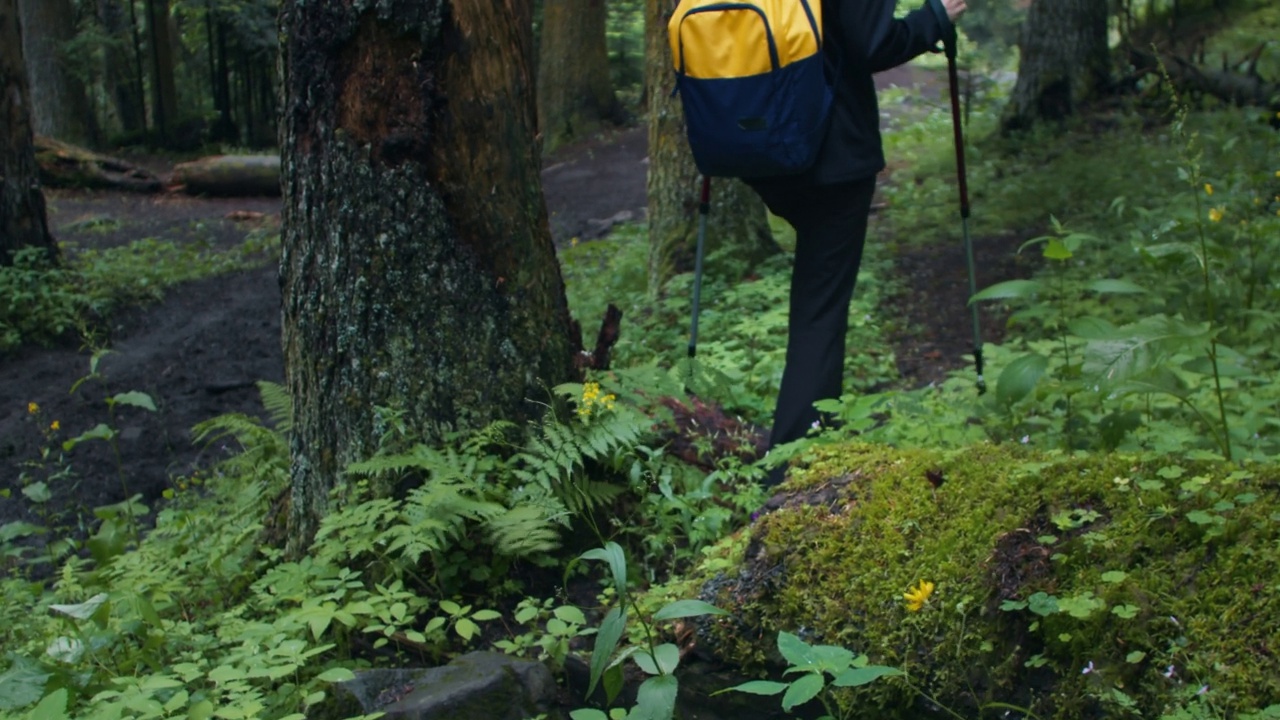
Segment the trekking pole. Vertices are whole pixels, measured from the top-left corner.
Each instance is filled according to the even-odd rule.
[[[963,137],[960,110],[957,64],[957,31],[939,0],[932,0],[930,4],[938,15],[943,30],[943,43],[948,65],[948,75],[956,157],[963,239],[967,263],[970,297],[977,293],[974,257],[968,222],[970,212],[967,185]],[[974,357],[977,380],[976,386],[979,394],[985,393],[986,387],[983,372],[983,346],[980,325],[978,305],[971,302],[974,339]]]
[[[690,338],[688,349],[688,357],[690,361],[690,374],[692,377],[693,367],[692,361],[696,356],[702,273],[703,269],[704,246],[707,222],[709,211],[710,187],[710,177],[705,175],[702,179],[699,209],[699,218],[696,244],[695,267]]]

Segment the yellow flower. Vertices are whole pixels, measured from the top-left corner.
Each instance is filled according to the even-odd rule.
[[[1208,183],[1204,183],[1204,189],[1207,195],[1212,196],[1214,191],[1212,185]]]
[[[60,430],[60,421],[54,420],[50,426],[50,431],[56,431]]]
[[[1221,221],[1224,215],[1223,209],[1220,207],[1210,208],[1208,215],[1210,220],[1215,223]]]
[[[573,237],[570,242],[571,246],[572,247],[576,247],[579,243],[579,238],[577,237]]]
[[[28,407],[28,413],[33,415],[39,412],[39,407],[37,403],[33,402],[29,402]]]
[[[914,587],[902,596],[906,601],[907,609],[912,612],[917,612],[921,610],[931,595],[935,587],[934,583],[921,580],[916,587]]]

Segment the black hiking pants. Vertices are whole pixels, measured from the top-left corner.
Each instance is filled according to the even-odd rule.
[[[841,394],[849,307],[862,255],[875,181],[875,177],[832,185],[817,185],[795,178],[780,178],[750,182],[772,212],[788,221],[796,229],[796,249],[790,291],[788,340],[785,364],[770,440],[771,447],[803,437],[820,417],[813,405],[817,400],[838,398]],[[767,480],[770,485],[781,482],[786,468],[776,469]]]

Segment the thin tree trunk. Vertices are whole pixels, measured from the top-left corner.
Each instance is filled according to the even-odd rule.
[[[0,0],[0,267],[12,264],[14,252],[26,247],[44,248],[55,258],[58,250],[48,228],[44,197],[39,185],[34,151],[29,97],[17,0]]]
[[[673,96],[674,75],[667,35],[667,25],[671,4],[665,0],[646,0],[646,92],[648,97],[649,133],[648,212],[650,253],[649,266],[649,290],[658,295],[669,278],[693,268],[697,233],[700,178],[687,143],[684,115],[679,98]],[[713,182],[706,248],[726,260],[738,262],[745,272],[767,257],[779,251],[770,231],[764,204],[746,184],[736,180],[717,179]]]
[[[153,73],[152,92],[153,125],[162,144],[167,144],[172,141],[178,118],[174,51],[169,19],[170,15],[169,0],[147,0],[150,53]]]
[[[610,75],[606,36],[606,0],[544,0],[537,82],[538,121],[545,151],[549,152],[559,145],[585,137],[604,123],[622,122],[622,110],[614,91]]]
[[[1022,31],[1020,61],[1017,81],[1001,122],[1006,130],[1025,128],[1039,120],[1059,120],[1074,114],[1082,104],[1097,96],[1109,83],[1109,62],[1107,40],[1107,0],[1033,0]]]
[[[31,109],[34,133],[52,136],[71,143],[85,145],[96,140],[94,130],[96,126],[83,82],[74,74],[62,55],[61,49],[75,34],[75,12],[70,0],[19,0],[24,32],[24,53],[27,63],[31,97]]]
[[[98,15],[104,31],[113,42],[107,44],[104,50],[104,81],[121,129],[128,136],[145,134],[145,102],[135,77],[127,48],[131,37],[129,20],[119,0],[99,0]]]
[[[540,186],[531,67],[531,14],[528,0],[390,0],[375,6],[336,0],[283,0],[281,10],[285,102],[282,131],[284,214],[282,270],[286,377],[294,401],[291,548],[305,549],[347,464],[372,454],[384,425],[378,408],[396,408],[412,434],[430,443],[453,429],[479,428],[499,418],[518,421],[535,415],[549,388],[572,377],[577,335],[569,316]]]

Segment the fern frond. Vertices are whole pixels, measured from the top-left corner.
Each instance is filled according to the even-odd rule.
[[[509,556],[520,557],[549,552],[559,547],[560,539],[558,530],[540,508],[532,505],[523,505],[512,508],[501,515],[490,519],[485,525],[490,541],[498,553]]]
[[[292,429],[292,399],[283,385],[267,381],[260,381],[256,383],[263,406],[276,430],[281,433],[288,434]]]

